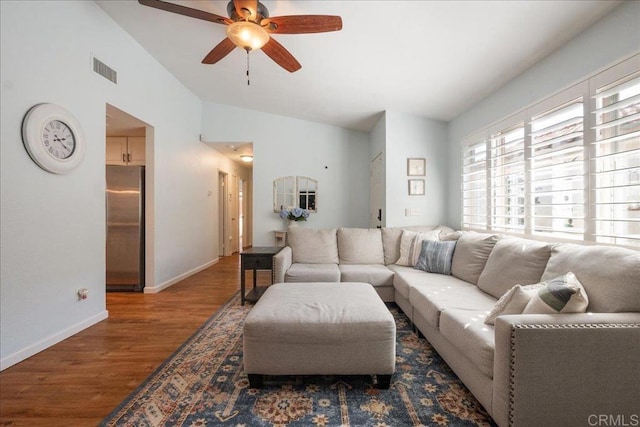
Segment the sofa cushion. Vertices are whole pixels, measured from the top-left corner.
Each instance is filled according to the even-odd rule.
[[[503,238],[496,242],[477,283],[479,288],[498,299],[517,284],[524,285],[539,283],[550,255],[552,246],[546,243],[518,238]]]
[[[442,312],[440,319],[440,330],[444,337],[452,343],[462,353],[466,355],[480,371],[493,379],[493,375],[495,346],[494,327],[487,325],[483,322],[486,312],[475,310],[469,310],[449,309]]]
[[[337,232],[338,251],[340,264],[378,264],[382,265],[384,262],[384,256],[381,231],[380,229],[345,228],[339,228]]]
[[[293,263],[320,264],[336,264],[339,262],[337,242],[337,231],[335,228],[331,229],[315,229],[300,227],[296,227],[288,229],[287,238],[288,245],[292,248],[292,257]]]
[[[458,278],[476,285],[494,246],[499,239],[499,235],[473,232],[465,232],[458,239],[452,262],[452,275]]]
[[[456,244],[456,241],[444,241],[444,242],[428,240],[424,240],[422,243],[422,248],[417,262],[414,268],[428,272],[449,275],[451,275],[451,263]]]
[[[536,284],[526,285],[516,285],[504,294],[496,303],[485,319],[485,323],[489,325],[494,325],[497,317],[501,315],[514,314],[521,314],[529,302],[537,292],[544,285],[540,283]]]
[[[385,266],[381,264],[380,265],[370,264],[356,265],[358,264],[340,264],[339,267],[342,282],[362,282],[371,284],[375,287],[384,286],[393,286],[394,273]]]
[[[425,278],[425,274],[423,271],[417,270],[412,267],[400,266],[393,264],[386,266],[394,273],[393,284],[396,291],[406,299],[409,300],[409,291],[412,283],[416,283]]]
[[[384,254],[384,265],[395,264],[400,256],[400,242],[403,230],[406,229],[419,232],[425,232],[433,230],[437,228],[436,226],[431,226],[428,225],[424,226],[393,227],[382,227],[382,235]]]
[[[537,291],[524,309],[522,314],[545,314],[568,313],[582,313],[586,311],[589,301],[584,289],[573,273],[569,273],[544,283],[544,286]]]
[[[337,264],[315,264],[293,263],[285,274],[285,282],[340,282],[341,275]]]
[[[550,259],[542,276],[542,280],[549,280],[569,272],[573,272],[584,288],[589,298],[589,305],[586,310],[593,312],[640,312],[640,252],[634,250],[614,247],[600,246],[584,246],[573,244],[558,244],[552,248]]]
[[[438,235],[440,234],[440,230],[434,230],[426,232],[419,232],[404,230],[402,233],[400,245],[400,256],[396,262],[396,264],[406,266],[415,266],[418,260],[421,250],[423,240],[438,240]]]
[[[432,327],[438,328],[440,316],[442,312],[448,309],[458,309],[482,311],[488,313],[494,306],[496,299],[480,290],[477,286],[468,283],[455,278],[456,277],[429,273],[423,273],[426,275],[433,276],[433,280],[428,285],[424,285],[411,286],[409,298],[411,304],[414,308],[414,311],[419,313]]]

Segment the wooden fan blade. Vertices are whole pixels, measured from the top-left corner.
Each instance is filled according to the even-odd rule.
[[[342,20],[340,16],[320,15],[295,15],[291,16],[282,16],[263,19],[260,24],[271,33],[282,34],[293,34],[316,33],[342,30]]]
[[[189,17],[203,20],[216,23],[227,25],[233,22],[229,19],[215,14],[200,10],[191,8],[184,6],[159,0],[137,0],[142,5],[147,6],[166,11]]]
[[[294,72],[300,69],[301,67],[300,63],[294,58],[292,54],[279,43],[272,38],[270,38],[268,42],[262,48],[263,52],[273,60],[279,65],[285,69],[290,72]]]
[[[233,50],[236,46],[229,38],[225,38],[225,39],[213,48],[205,57],[202,61],[203,64],[213,64],[217,62],[223,58]]]
[[[244,19],[255,20],[257,17],[258,4],[258,0],[233,0],[234,6],[237,14]]]

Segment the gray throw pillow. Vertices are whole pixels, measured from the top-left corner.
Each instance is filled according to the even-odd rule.
[[[457,241],[438,241],[424,240],[422,243],[422,247],[420,255],[414,268],[428,272],[447,275],[451,275],[451,268],[453,255]]]

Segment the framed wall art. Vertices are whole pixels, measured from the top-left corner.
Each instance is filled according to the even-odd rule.
[[[426,166],[426,158],[407,158],[407,176],[425,176]]]
[[[411,195],[425,195],[425,180],[423,179],[409,179],[408,182],[408,194]]]

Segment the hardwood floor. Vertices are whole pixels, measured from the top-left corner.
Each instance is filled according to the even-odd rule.
[[[217,264],[172,286],[158,294],[127,293],[107,293],[107,307],[109,318],[0,373],[0,426],[95,426],[138,386],[206,320],[238,291],[240,286],[239,255],[221,258]],[[258,283],[270,284],[270,271],[258,272]],[[252,283],[248,272],[247,283]]]

